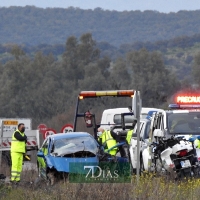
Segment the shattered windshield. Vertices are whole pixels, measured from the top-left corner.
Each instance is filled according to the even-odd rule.
[[[53,147],[53,153],[57,156],[62,156],[68,154],[70,154],[83,151],[86,152],[90,152],[96,155],[97,151],[98,151],[98,147],[96,142],[92,137],[88,136],[82,136],[84,137],[74,138],[65,138],[57,140],[55,140]]]
[[[174,113],[170,113],[167,118],[168,129],[170,134],[181,134],[196,135],[200,135],[200,111],[198,112],[192,112]]]

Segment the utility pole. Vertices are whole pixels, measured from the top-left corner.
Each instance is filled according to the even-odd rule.
[[[139,182],[140,172],[140,117],[142,104],[140,96],[140,91],[137,91],[136,89],[134,96],[132,105],[134,114],[135,118],[136,116],[137,122],[137,163],[136,168],[137,182]]]

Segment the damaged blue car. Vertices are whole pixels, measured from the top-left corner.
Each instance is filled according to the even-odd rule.
[[[88,133],[84,132],[70,132],[65,134],[61,133],[48,136],[43,143],[37,154],[37,161],[39,173],[40,178],[47,180],[52,186],[57,179],[61,178],[67,178],[69,173],[72,172],[73,169],[70,168],[70,163],[96,163],[98,166],[99,160],[98,154],[99,150],[99,146],[95,139]]]

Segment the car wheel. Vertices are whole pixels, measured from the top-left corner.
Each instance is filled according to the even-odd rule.
[[[130,151],[128,151],[128,160],[130,164],[130,166],[131,170],[130,168],[131,175],[136,175],[136,168],[134,168],[132,163]]]
[[[132,175],[136,175],[137,172],[136,169],[132,167],[132,164],[131,166],[131,173]]]
[[[199,178],[200,176],[200,170],[199,166],[195,167],[193,169],[194,176],[195,178]]]
[[[47,185],[50,186],[48,185],[53,186],[55,183],[55,179],[54,172],[49,172],[47,176],[48,178]]]

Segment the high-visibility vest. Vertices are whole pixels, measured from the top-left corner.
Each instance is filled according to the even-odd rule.
[[[196,139],[194,143],[196,148],[200,149],[200,140],[198,139]]]
[[[14,136],[15,132],[19,132],[22,136],[26,135],[18,130],[17,130],[13,133],[12,137],[11,146],[11,152],[25,153],[25,145],[26,147],[25,141],[21,141],[17,140]]]
[[[133,131],[134,130],[129,130],[127,133],[126,140],[129,145],[132,137]]]
[[[116,140],[112,137],[110,131],[106,131],[106,129],[99,138],[98,140],[101,141],[101,142],[104,147],[105,152],[109,151],[107,150],[109,149],[117,144]],[[118,148],[116,147],[114,148],[108,152],[108,153],[112,155],[116,155]]]
[[[40,167],[43,168],[47,167],[46,166],[46,164],[44,158],[40,157],[37,157],[38,162]],[[47,155],[48,151],[48,150],[49,149],[45,148],[40,149],[43,151],[45,157]]]

